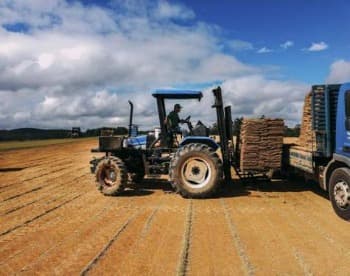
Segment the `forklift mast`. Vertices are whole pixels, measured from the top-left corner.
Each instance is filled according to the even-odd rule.
[[[222,153],[224,173],[226,183],[232,182],[231,171],[231,161],[229,149],[228,144],[229,140],[232,140],[232,123],[231,110],[229,106],[225,108],[226,117],[225,117],[223,104],[221,87],[220,86],[212,90],[215,98],[215,104],[211,107],[216,108],[217,118],[217,124],[220,140],[220,144]]]

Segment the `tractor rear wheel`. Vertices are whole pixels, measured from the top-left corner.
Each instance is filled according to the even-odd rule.
[[[116,157],[109,157],[100,161],[97,167],[96,174],[97,188],[105,195],[116,195],[122,192],[126,186],[128,177],[127,170],[122,160]]]
[[[203,144],[188,144],[178,150],[170,163],[169,177],[172,185],[182,196],[193,198],[202,198],[212,196],[219,186],[223,176],[222,173],[222,163],[216,152],[211,148]]]

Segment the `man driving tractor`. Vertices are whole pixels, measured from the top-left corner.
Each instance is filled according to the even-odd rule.
[[[184,135],[185,137],[185,130],[181,130],[179,123],[184,124],[186,121],[182,119],[180,119],[178,114],[181,110],[182,106],[179,104],[175,104],[174,106],[174,110],[169,113],[165,120],[165,122],[168,128],[168,130],[176,133],[180,133]]]
[[[173,135],[176,134],[180,134],[184,137],[188,135],[188,131],[180,128],[179,123],[184,124],[182,123],[186,123],[186,120],[180,119],[178,114],[181,110],[182,106],[179,104],[175,104],[174,106],[174,110],[169,113],[165,120],[165,124],[166,124],[169,134],[168,139],[168,144],[170,148],[174,141],[173,139]]]

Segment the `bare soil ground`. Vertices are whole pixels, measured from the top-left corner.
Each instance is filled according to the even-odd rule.
[[[169,192],[170,186],[166,181],[146,179],[139,190],[128,190],[120,197],[105,197],[95,189],[94,178],[89,172],[90,148],[95,147],[98,141],[84,140],[77,142],[29,149],[0,152],[0,275],[22,274],[73,275],[77,274],[106,275],[172,275],[176,274],[201,275],[274,275],[279,274],[300,275],[348,275],[350,258],[349,223],[341,220],[334,214],[326,195],[316,185],[306,184],[301,181],[288,182],[278,181],[267,183],[241,185],[235,181],[231,186],[223,188],[216,198],[201,200],[184,199],[177,195]]]

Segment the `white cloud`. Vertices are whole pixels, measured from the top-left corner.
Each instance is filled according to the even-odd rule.
[[[312,43],[312,45],[306,50],[311,51],[321,51],[326,50],[329,46],[324,42],[322,41],[318,43]]]
[[[327,82],[330,83],[336,83],[349,82],[350,80],[350,61],[340,60],[336,60],[330,67],[330,72],[328,77],[327,78]]]
[[[273,50],[272,49],[265,47],[263,47],[261,48],[256,52],[260,54],[273,52]]]
[[[294,42],[289,40],[285,42],[281,44],[280,43],[280,47],[284,49],[287,49],[293,46],[294,46]]]
[[[232,104],[232,112],[238,117],[241,113],[243,116],[254,117],[258,117],[262,115],[283,118],[289,122],[295,122],[300,120],[301,116],[301,111],[298,107],[302,101],[308,88],[305,84],[297,83],[289,81],[283,81],[269,80],[260,75],[251,75],[225,81],[222,85],[223,90],[225,91],[224,95],[228,101],[228,102]]]
[[[195,17],[195,13],[193,11],[186,7],[179,4],[170,4],[169,2],[165,1],[160,1],[155,11],[155,15],[159,18],[168,19],[180,19],[184,20],[188,19],[192,19]]]
[[[252,43],[246,41],[240,40],[233,40],[228,43],[229,47],[236,51],[251,50],[255,49],[254,48]]]
[[[127,99],[133,100],[135,105],[135,122],[146,128],[157,124],[156,105],[150,91],[155,88],[200,83],[202,88],[204,83],[223,82],[225,100],[232,103],[236,115],[258,115],[266,109],[265,115],[284,115],[290,120],[300,120],[291,116],[303,97],[303,85],[288,82],[270,81],[264,75],[264,70],[241,62],[235,57],[219,50],[223,42],[216,27],[194,21],[194,12],[184,6],[163,1],[152,5],[142,1],[113,1],[113,8],[105,8],[61,0],[11,1],[7,0],[0,3],[0,26],[6,24],[27,23],[31,30],[26,33],[14,33],[0,27],[0,94],[2,101],[0,108],[0,128],[33,127],[43,127],[50,128],[78,126],[89,128],[115,124],[127,126],[128,108]],[[204,105],[192,102],[184,111],[205,122],[213,122],[216,113],[210,108],[213,98],[210,89],[205,89]],[[289,97],[288,104],[281,109],[278,98]],[[172,19],[191,20],[189,24],[178,24]],[[250,48],[250,43],[244,44],[241,40],[240,47]],[[263,52],[272,51],[264,47]],[[239,46],[238,39],[233,46]]]

